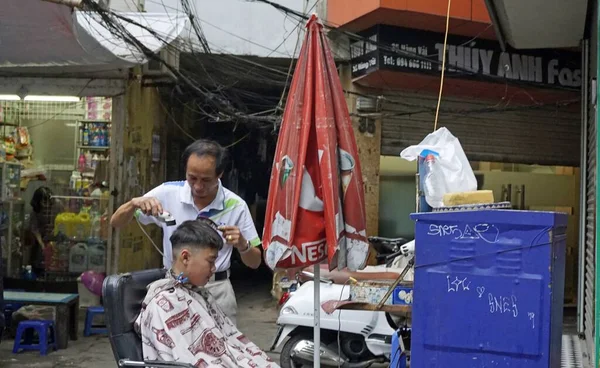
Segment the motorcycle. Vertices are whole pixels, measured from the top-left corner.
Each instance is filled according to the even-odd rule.
[[[330,315],[321,310],[321,365],[325,367],[334,367],[357,368],[368,367],[376,363],[389,363],[392,350],[392,336],[399,331],[407,331],[408,321],[403,318],[393,317],[387,313],[378,311],[336,310]],[[313,336],[314,316],[314,290],[315,284],[314,275],[305,269],[298,275],[299,287],[294,291],[286,293],[282,296],[280,314],[277,321],[279,328],[270,350],[275,350],[282,346],[280,357],[280,367],[285,368],[312,366],[314,350]],[[377,253],[378,266],[369,266],[359,272],[337,271],[328,272],[326,268],[321,270],[322,277],[319,281],[321,303],[330,300],[348,300],[350,292],[349,279],[359,280],[378,279],[394,280],[402,270],[402,264],[409,264],[405,261],[414,251],[414,241],[409,242],[402,238],[392,239],[376,237],[369,237],[370,241]],[[410,337],[403,333],[401,337],[403,347],[407,344]],[[412,275],[404,279],[411,279]]]

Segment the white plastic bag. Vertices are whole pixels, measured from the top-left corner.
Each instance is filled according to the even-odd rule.
[[[434,168],[437,172],[435,173],[437,180],[443,180],[444,184],[443,192],[438,194],[435,199],[426,198],[427,202],[433,207],[441,207],[443,204],[440,197],[447,193],[453,193],[471,191],[477,190],[477,184],[476,179],[469,162],[458,139],[449,132],[448,128],[442,127],[427,136],[420,144],[408,147],[401,152],[400,156],[409,161],[414,161],[426,150],[433,151],[436,155]]]

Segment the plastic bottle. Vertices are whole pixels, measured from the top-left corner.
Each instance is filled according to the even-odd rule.
[[[93,167],[93,156],[91,152],[90,151],[86,151],[85,153],[86,165],[91,168]]]
[[[77,187],[77,183],[81,178],[81,174],[77,171],[73,171],[70,180],[70,188],[72,189],[76,189]]]
[[[107,146],[107,138],[106,125],[103,125],[100,130],[101,131],[100,136],[100,146],[105,147]]]
[[[442,172],[440,169],[436,156],[429,152],[425,157],[423,168],[424,169],[423,178],[423,189],[427,202],[431,207],[436,208],[443,207],[443,197],[446,192],[445,188],[445,184]]]
[[[76,243],[69,251],[69,262],[68,269],[70,273],[80,273],[86,271],[88,267],[88,246],[84,243]]]
[[[64,272],[68,271],[69,265],[70,244],[68,240],[63,240],[59,242],[58,241],[56,254],[57,260],[57,272]]]
[[[54,235],[62,234],[67,237],[72,237],[73,233],[74,223],[73,219],[75,214],[64,212],[58,215],[55,220]]]
[[[90,226],[91,222],[89,213],[82,212],[74,217],[74,235],[75,239],[80,240],[87,238],[90,231]]]
[[[96,128],[95,124],[92,124],[90,127],[90,145],[93,146],[97,146],[98,140],[97,128]]]
[[[86,125],[83,130],[83,134],[82,145],[85,146],[89,146],[90,144],[90,133]]]
[[[84,153],[82,152],[79,157],[78,162],[78,168],[80,172],[84,172],[86,168],[86,159]]]
[[[90,240],[100,240],[101,238],[101,217],[97,214],[91,218],[91,223],[90,227],[91,231],[90,236]]]
[[[99,159],[99,155],[98,154],[94,154],[92,157],[91,162],[91,168],[94,169],[97,167]]]
[[[90,242],[88,249],[88,260],[89,264],[88,268],[93,271],[100,272],[105,272],[105,265],[106,259],[105,255],[106,249],[104,243],[100,240],[94,240]]]

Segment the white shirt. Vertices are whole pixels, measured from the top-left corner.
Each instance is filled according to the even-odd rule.
[[[144,197],[155,197],[161,202],[163,209],[171,214],[179,225],[185,221],[197,219],[199,215],[209,218],[220,226],[238,226],[243,237],[249,241],[252,246],[259,246],[261,242],[255,227],[248,207],[245,201],[236,194],[222,186],[220,180],[217,195],[209,205],[199,210],[194,203],[190,186],[187,181],[165,182],[144,195]],[[168,226],[154,217],[141,214],[138,210],[135,215],[142,224],[155,224],[163,228],[163,263],[166,268],[170,268],[173,260],[172,247],[170,238],[178,226]],[[216,262],[216,269],[218,273],[229,269],[233,246],[225,243],[218,255]]]

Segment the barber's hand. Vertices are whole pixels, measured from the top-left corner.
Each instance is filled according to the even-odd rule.
[[[132,205],[137,209],[139,209],[146,215],[157,216],[163,213],[163,209],[162,205],[158,199],[153,197],[139,197],[131,200]]]
[[[219,229],[222,232],[227,244],[230,244],[239,249],[243,250],[247,246],[247,242],[245,238],[241,234],[240,229],[236,226],[220,226]]]

